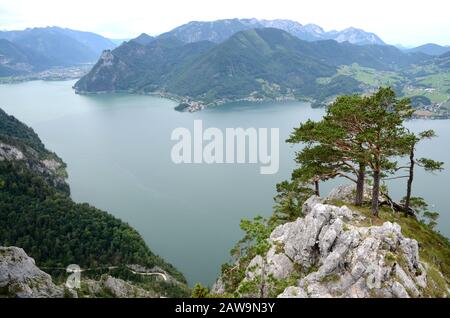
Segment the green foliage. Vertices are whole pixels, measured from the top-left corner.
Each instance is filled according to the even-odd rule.
[[[0,142],[16,148],[27,158],[27,166],[26,168],[40,173],[40,174],[48,184],[67,194],[70,194],[70,190],[68,185],[63,181],[67,177],[66,166],[64,162],[55,154],[47,150],[36,133],[29,127],[25,125],[12,116],[7,115],[1,108],[0,111]],[[42,172],[42,170],[46,170],[43,164],[43,160],[50,160],[56,162],[59,166],[54,173]],[[0,180],[0,188],[2,183]]]
[[[385,256],[385,262],[388,264],[394,264],[397,260],[397,258],[395,254],[389,251],[388,251]]]
[[[245,232],[244,236],[231,251],[232,261],[222,265],[222,280],[225,286],[226,292],[231,293],[235,292],[245,276],[245,272],[251,260],[257,255],[265,255],[270,247],[268,240],[274,228],[274,225],[270,225],[268,221],[259,215],[252,220],[241,220],[241,229]]]
[[[299,273],[294,272],[289,278],[285,279],[281,279],[279,280],[272,277],[269,277],[269,279],[267,283],[271,286],[268,297],[271,298],[275,298],[280,294],[288,287],[297,285],[298,282],[301,277]]]
[[[126,224],[106,213],[85,204],[76,204],[67,196],[51,187],[38,175],[30,171],[21,163],[0,162],[0,177],[5,184],[0,191],[0,245],[7,246],[13,245],[22,247],[30,256],[34,258],[39,266],[48,267],[64,267],[73,263],[77,264],[84,268],[105,265],[140,264],[150,267],[160,266],[178,278],[182,279],[182,275],[149,250],[145,243],[136,231]]]
[[[121,265],[128,264],[139,264],[150,268],[157,266],[165,270],[181,282],[185,282],[183,275],[172,266],[150,251],[145,243],[138,233],[128,225],[108,214],[85,204],[77,204],[64,194],[52,188],[41,178],[18,163],[14,164],[0,162],[0,177],[5,183],[0,192],[0,245],[22,247],[36,262],[39,267],[50,268],[48,272],[57,277],[64,273],[50,269],[54,267],[65,267],[70,264],[77,264],[84,268]],[[152,290],[169,293],[169,295],[184,294],[181,286],[163,282],[152,282]],[[119,275],[123,278],[127,275]],[[135,280],[141,279],[135,276]]]
[[[420,158],[415,161],[415,162],[418,166],[422,167],[427,172],[440,172],[444,170],[444,162],[436,161],[429,158]],[[416,136],[414,134],[413,139],[410,146],[412,149],[412,151],[415,151],[415,147],[416,147],[418,143],[424,140],[428,140],[436,137],[436,134],[434,130],[427,130],[420,133]]]
[[[437,219],[439,218],[440,214],[437,212],[424,211],[423,214],[424,218],[428,220],[428,226],[433,229],[436,227],[437,223]]]
[[[411,197],[410,200],[410,207],[416,211],[418,217],[422,217],[423,219],[427,221],[427,225],[432,229],[434,229],[437,224],[436,220],[440,217],[438,212],[431,211],[430,212],[428,203],[422,198],[420,197]],[[406,199],[407,198],[403,198],[401,202],[404,203]]]
[[[304,148],[297,154],[296,161],[299,165],[293,176],[305,182],[315,182],[324,181],[338,177],[345,177],[361,185],[365,182],[366,167],[371,168],[374,176],[375,191],[379,191],[381,174],[393,171],[395,167],[395,162],[389,161],[391,157],[401,155],[405,152],[404,145],[409,141],[407,133],[403,126],[403,120],[413,114],[406,100],[397,100],[394,91],[389,88],[381,88],[371,96],[341,96],[328,108],[326,116],[319,122],[307,121],[294,130],[287,142],[304,144]],[[356,198],[361,205],[362,193],[361,186]],[[374,214],[378,208],[374,204]],[[373,196],[378,199],[378,195]]]
[[[294,181],[288,182],[289,181],[284,181],[276,186],[277,194],[273,200],[277,203],[274,207],[274,212],[270,220],[270,223],[275,225],[288,222],[293,221],[302,216],[302,205],[308,198],[314,194],[313,190],[306,186],[305,186],[296,179]]]
[[[322,86],[318,87],[316,92],[313,97],[317,100],[324,100],[329,97],[341,94],[351,94],[360,93],[363,91],[361,87],[361,83],[357,80],[352,77],[343,75],[339,75],[331,78],[331,80]]]
[[[407,177],[408,178],[406,195],[403,201],[406,212],[413,204],[417,204],[417,199],[411,204],[412,199],[412,187],[414,179],[415,167],[418,166],[423,168],[427,172],[431,172],[442,171],[444,163],[427,158],[421,158],[416,160],[415,157],[416,147],[418,143],[424,140],[434,138],[436,135],[433,130],[426,130],[416,135],[416,134],[411,133],[407,136],[406,140],[403,144],[404,149],[401,154],[409,155],[409,163],[405,166],[396,169],[399,170],[405,169],[409,171]],[[425,214],[430,218],[430,225],[434,226],[432,222],[434,222],[433,218],[438,218],[435,215],[428,213]]]
[[[328,275],[321,278],[323,279],[319,280],[323,283],[329,283],[338,282],[340,280],[340,276],[336,274],[330,274]]]
[[[241,282],[238,287],[235,293],[236,297],[242,297],[241,295],[247,296],[248,295],[262,297],[261,292],[259,289],[260,285],[261,287],[262,280],[260,276],[258,276],[254,278],[254,279]]]
[[[199,283],[197,283],[194,287],[192,291],[191,297],[194,298],[207,298],[210,296],[208,288],[203,286]]]
[[[428,271],[427,276],[427,286],[424,291],[426,296],[434,298],[449,297],[448,287],[446,278],[442,276],[440,272],[432,265],[431,265]]]
[[[431,100],[428,97],[424,96],[414,96],[410,98],[411,100],[411,105],[416,108],[423,106],[428,106],[432,104]]]
[[[364,120],[362,111],[364,102],[363,98],[356,95],[350,96],[341,96],[329,108],[325,117],[320,122],[307,121],[294,130],[287,142],[295,144],[302,144],[305,146],[296,156],[296,161],[300,167],[293,173],[293,177],[298,178],[303,181],[325,181],[339,176],[349,178],[348,173],[358,174],[355,166],[368,161],[368,155],[364,150],[363,145],[363,141],[359,138],[364,125]]]
[[[247,252],[257,255],[263,255],[267,252],[271,245],[268,243],[268,239],[274,227],[268,226],[268,221],[260,216],[256,216],[253,220],[242,220],[240,225],[245,234],[243,242],[249,242],[253,243]]]
[[[422,167],[428,172],[442,171],[444,163],[443,162],[439,162],[431,159],[425,158],[421,158],[417,160],[418,165]]]

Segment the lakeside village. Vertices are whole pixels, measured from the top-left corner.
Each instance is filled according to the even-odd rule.
[[[232,103],[243,102],[255,103],[274,102],[290,102],[299,101],[294,97],[289,95],[287,96],[279,96],[272,98],[263,97],[259,97],[252,95],[247,97],[238,99],[219,99],[207,104],[198,100],[194,100],[188,97],[178,98],[172,98],[178,101],[179,105],[174,110],[185,112],[194,112],[199,111],[205,109],[209,107],[218,106]],[[308,99],[304,101],[309,101]]]
[[[422,106],[415,111],[413,115],[413,118],[422,119],[449,119],[450,117],[450,99],[446,102],[438,103],[434,103],[430,105]]]
[[[8,84],[39,80],[48,81],[54,81],[71,80],[78,79],[85,75],[92,68],[92,64],[85,64],[77,66],[69,67],[57,67],[53,68],[43,71],[39,72],[35,72],[22,75],[7,77],[0,78],[0,84]]]
[[[216,101],[212,104],[206,104],[186,97],[178,100],[180,104],[174,109],[178,111],[189,112],[193,112],[200,111],[209,107],[210,106],[217,106],[233,102],[241,102],[243,101],[255,103],[260,103],[269,101],[286,102],[291,101],[295,101],[295,99],[286,97],[280,97],[275,99],[271,99],[251,97],[233,101],[229,100],[222,100]],[[415,119],[450,119],[450,97],[446,102],[436,103],[432,103],[429,105],[424,105],[418,106],[412,117]],[[312,107],[319,107],[316,105],[320,105],[321,107],[325,107],[329,103],[324,104],[320,103],[312,103]],[[174,98],[173,96],[170,97]]]

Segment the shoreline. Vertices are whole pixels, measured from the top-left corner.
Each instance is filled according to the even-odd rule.
[[[165,92],[143,92],[131,90],[117,90],[90,92],[79,90],[73,84],[72,88],[75,94],[90,96],[89,95],[123,94],[150,96],[168,99],[179,104],[173,108],[175,111],[192,113],[209,108],[243,102],[254,104],[259,104],[271,102],[285,103],[294,102],[306,102],[311,104],[310,106],[314,108],[325,108],[327,107],[325,103],[318,102],[312,98],[303,97],[301,98],[296,98],[292,96],[288,96],[275,98],[257,98],[250,96],[234,99],[219,99],[208,102],[194,99],[188,96],[181,96]],[[24,77],[0,78],[0,85],[10,85],[36,81],[53,82],[78,80],[82,77],[74,76],[67,76],[63,77]],[[436,113],[432,113],[432,114],[425,116],[414,114],[410,120],[449,120],[450,116]],[[422,109],[417,109],[418,113]]]
[[[91,67],[90,63],[85,65],[62,67],[57,67],[51,68],[44,70],[21,75],[0,77],[0,84],[11,84],[42,80],[43,81],[58,81],[77,80],[85,76]]]
[[[196,100],[188,96],[181,96],[174,94],[162,92],[142,92],[130,90],[116,90],[106,91],[90,92],[79,90],[74,86],[72,88],[76,94],[89,96],[90,95],[119,94],[125,94],[149,96],[159,97],[171,100],[180,104],[173,109],[180,112],[197,112],[209,108],[243,102],[246,102],[254,104],[258,104],[272,102],[284,103],[295,102],[306,102],[312,105],[315,101],[313,99],[305,98],[286,97],[274,98],[260,98],[248,97],[233,99],[219,99],[208,102]]]
[[[236,103],[245,102],[253,104],[259,104],[271,102],[285,103],[294,102],[303,102],[310,103],[310,107],[315,108],[327,108],[326,104],[320,103],[320,107],[317,106],[318,102],[311,98],[296,98],[292,97],[280,98],[255,98],[249,97],[234,99],[219,99],[208,103],[195,100],[187,96],[179,96],[174,94],[159,92],[140,92],[127,90],[119,91],[121,90],[92,92],[80,91],[73,86],[72,88],[76,94],[85,95],[121,94],[141,95],[158,97],[171,100],[179,104],[174,109],[175,111],[192,113],[209,108],[217,107]],[[438,114],[434,114],[429,116],[421,116],[413,115],[410,120],[449,120],[450,116],[443,116]]]

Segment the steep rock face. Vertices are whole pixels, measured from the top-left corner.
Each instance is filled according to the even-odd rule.
[[[0,297],[23,298],[60,298],[67,297],[72,298],[85,297],[94,298],[98,297],[129,298],[158,298],[159,294],[151,290],[147,290],[126,281],[108,275],[104,275],[97,280],[89,279],[81,279],[81,289],[69,289],[63,285],[59,286],[54,283],[50,275],[44,272],[36,266],[34,259],[28,256],[23,249],[16,247],[0,247]]]
[[[335,201],[348,202],[353,203],[356,191],[356,184],[349,184],[347,185],[341,185],[334,188],[330,192],[325,199],[328,201]],[[365,202],[371,202],[372,196],[372,187],[367,184],[364,188],[363,198]],[[380,200],[384,199],[380,197]]]
[[[0,161],[7,160],[5,161],[23,160],[25,157],[22,151],[21,151],[17,148],[11,145],[4,143],[0,143]]]
[[[66,181],[67,174],[65,169],[65,165],[59,157],[50,154],[43,158],[40,154],[30,147],[8,142],[2,142],[0,135],[0,162],[4,161],[16,163],[22,163],[31,170],[43,176],[49,184],[64,191],[69,191]]]
[[[77,93],[82,93],[87,90],[88,85],[91,85],[91,83],[95,83],[95,92],[106,92],[115,90],[117,87],[116,82],[118,77],[126,77],[133,73],[131,69],[124,63],[112,54],[110,50],[105,50],[100,57],[98,61],[95,65],[90,72],[91,77],[90,75],[89,79],[85,77],[78,82],[75,87]]]
[[[55,154],[46,149],[36,133],[29,127],[19,121],[15,117],[10,116],[0,109],[0,163],[9,162],[13,164],[23,164],[29,169],[45,178],[50,185],[68,193],[69,191],[66,181],[67,175],[65,163]]]
[[[42,271],[35,265],[35,261],[27,255],[23,249],[15,247],[0,247],[0,296],[24,298],[32,298],[63,297],[63,288],[56,286],[52,281],[51,276]]]
[[[364,216],[344,206],[340,207],[324,204],[325,200],[317,197],[312,197],[306,202],[303,210],[306,216],[295,221],[278,226],[271,234],[269,241],[271,248],[265,256],[257,256],[249,263],[243,283],[254,282],[258,287],[252,292],[247,292],[241,296],[266,297],[273,294],[280,282],[290,282],[294,276],[294,282],[277,296],[283,298],[289,297],[314,298],[339,297],[353,298],[372,297],[397,297],[401,298],[416,297],[426,297],[425,290],[428,284],[428,265],[420,261],[418,241],[403,236],[399,224],[387,222],[379,226],[362,226],[366,220]],[[343,188],[332,193],[333,198],[343,197],[348,189]],[[220,291],[220,284],[216,284],[213,292]],[[446,297],[448,292],[444,287],[441,297]]]
[[[85,287],[85,289],[90,297],[104,297],[105,292],[110,296],[116,298],[155,298],[159,296],[155,292],[149,291],[143,289],[133,285],[123,280],[108,275],[104,275],[101,279],[97,281],[93,280],[86,280],[82,282]]]
[[[377,35],[373,33],[367,32],[363,30],[351,27],[341,31],[332,31],[327,33],[326,36],[330,39],[336,40],[338,42],[346,42],[362,45],[386,45]]]

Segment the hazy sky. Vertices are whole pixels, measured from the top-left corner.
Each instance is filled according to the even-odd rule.
[[[143,32],[153,35],[159,34],[189,21],[198,20],[206,21],[227,18],[256,18],[273,19],[278,18],[295,20],[303,24],[310,23],[318,24],[327,30],[346,28],[352,26],[376,33],[386,42],[392,44],[417,45],[431,42],[450,45],[450,0],[374,0],[370,1],[364,0],[273,0],[269,1],[263,0],[157,0],[128,0],[124,1],[102,0],[0,0],[0,30],[23,29],[27,27],[59,26],[95,32],[111,38],[125,38],[134,37]]]

